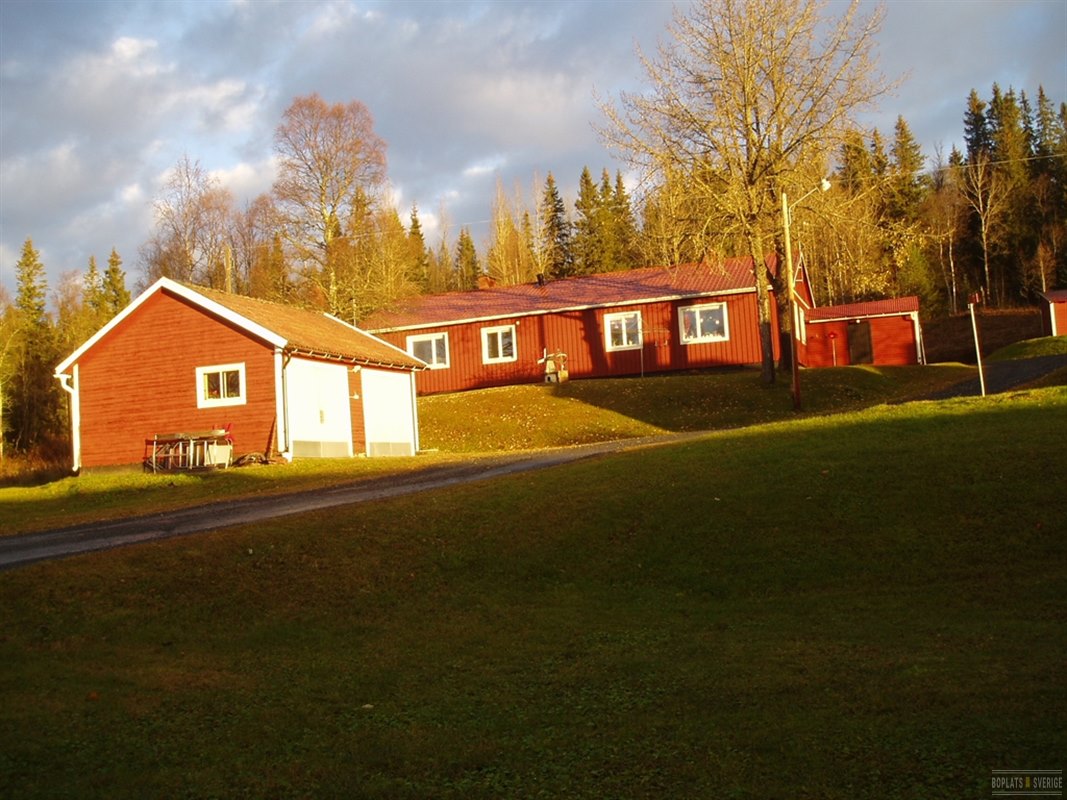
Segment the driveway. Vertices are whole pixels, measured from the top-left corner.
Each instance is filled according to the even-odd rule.
[[[993,394],[1007,391],[1031,382],[1058,369],[1067,367],[1067,355],[1050,355],[1024,359],[989,362],[984,364],[984,372],[987,394]],[[935,400],[968,396],[976,396],[981,394],[981,381],[977,376],[926,396],[921,399]]]
[[[431,466],[398,476],[368,479],[356,483],[290,494],[234,500],[149,515],[95,523],[54,530],[0,537],[0,571],[34,562],[247,524],[302,513],[384,499],[548,468],[610,453],[661,445],[698,437],[701,433],[681,433],[557,449],[479,457],[460,465]]]

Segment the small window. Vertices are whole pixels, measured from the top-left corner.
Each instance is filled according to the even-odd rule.
[[[245,363],[201,367],[196,369],[197,401],[198,408],[206,408],[241,405],[246,403],[245,384]]]
[[[516,360],[515,335],[515,325],[482,328],[482,349],[483,363],[489,364],[494,363],[512,362]]]
[[[449,368],[448,333],[434,333],[407,337],[407,351],[412,355],[427,363],[431,369]]]
[[[639,311],[605,314],[604,320],[607,351],[631,350],[641,348],[642,344],[641,315]]]
[[[728,340],[729,336],[727,312],[725,302],[704,305],[684,307],[679,310],[680,337],[683,344],[691,344],[722,341]]]

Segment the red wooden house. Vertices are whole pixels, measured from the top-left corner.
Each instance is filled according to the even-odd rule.
[[[1047,304],[1042,306],[1042,314],[1045,333],[1050,336],[1067,336],[1067,290],[1054,290],[1041,294]]]
[[[424,394],[542,381],[551,370],[564,366],[571,377],[606,377],[757,363],[761,360],[756,288],[751,259],[739,258],[719,263],[643,269],[528,284],[416,297],[399,310],[379,313],[362,322],[363,327],[426,362],[430,367],[417,376],[418,391]],[[773,272],[777,263],[772,255],[766,265]]]
[[[925,363],[920,322],[918,296],[822,307],[811,307],[802,300],[799,304],[800,324],[798,328],[800,363],[808,367],[842,366],[853,364],[902,365]]]
[[[163,434],[227,429],[237,452],[279,454],[285,457],[414,454],[419,446],[414,374],[426,365],[408,353],[329,315],[182,284],[165,278],[156,282],[56,368],[56,376],[70,396],[74,468],[138,463],[144,458],[146,442]]]

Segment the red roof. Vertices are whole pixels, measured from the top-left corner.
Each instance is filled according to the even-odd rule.
[[[700,297],[756,291],[750,258],[733,258],[714,264],[691,264],[674,267],[648,268],[547,281],[542,285],[535,283],[487,288],[473,291],[416,296],[397,309],[378,312],[362,322],[362,326],[371,333],[431,325],[550,313],[569,310],[641,303],[664,299]],[[776,258],[772,255],[767,258],[768,267],[773,270]]]
[[[1047,301],[1051,303],[1062,302],[1067,302],[1067,289],[1055,290],[1044,292],[1043,295]]]
[[[882,300],[813,308],[806,311],[805,316],[808,322],[823,321],[850,318],[858,318],[910,313],[919,311],[919,298],[915,296],[904,297]]]

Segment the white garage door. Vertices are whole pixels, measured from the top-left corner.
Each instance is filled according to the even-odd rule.
[[[286,368],[287,402],[293,457],[349,457],[353,455],[352,444],[351,411],[347,368],[343,365],[318,362],[293,358]]]
[[[414,455],[417,449],[417,419],[411,373],[363,368],[362,373],[362,392],[368,456],[387,455]]]

